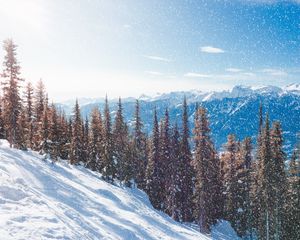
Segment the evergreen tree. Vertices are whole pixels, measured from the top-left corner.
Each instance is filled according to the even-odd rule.
[[[210,226],[216,222],[213,203],[214,203],[214,191],[215,187],[212,183],[215,170],[213,169],[214,165],[213,163],[215,159],[215,152],[213,144],[210,137],[210,130],[205,108],[199,108],[197,114],[195,123],[194,136],[196,143],[197,143],[194,156],[194,164],[196,177],[195,180],[195,193],[194,197],[195,201],[195,217],[198,224],[199,224],[200,232],[207,233],[210,231]]]
[[[171,147],[172,145],[171,152],[171,165],[170,163],[169,168],[170,176],[169,174],[170,183],[167,190],[167,197],[166,195],[167,200],[166,211],[174,220],[178,221],[182,221],[182,199],[181,180],[182,182],[181,173],[182,173],[180,154],[181,156],[180,150],[181,152],[180,143],[180,135],[178,129],[177,123],[176,123],[171,139]]]
[[[274,203],[273,201],[274,199],[273,190],[270,185],[272,177],[272,173],[274,166],[272,159],[271,147],[270,138],[270,133],[269,118],[267,113],[266,121],[261,140],[261,144],[258,150],[259,157],[259,161],[258,185],[257,196],[258,200],[259,214],[259,218],[257,222],[257,227],[260,239],[268,239],[272,236],[271,229],[271,222],[270,217],[271,211],[271,207]]]
[[[274,200],[273,198],[274,205],[271,205],[270,208],[271,212],[270,219],[272,221],[272,225],[270,227],[271,231],[274,235],[269,237],[272,239],[278,240],[283,238],[283,229],[284,213],[285,209],[284,208],[286,200],[285,197],[286,196],[287,182],[285,171],[285,154],[283,150],[283,140],[281,126],[279,122],[274,122],[272,128],[270,136],[272,157],[272,165],[275,169],[271,169],[272,171],[270,186],[274,195]]]
[[[226,150],[225,154],[222,157],[223,167],[224,165],[223,173],[224,171],[223,183],[225,190],[225,203],[224,210],[225,218],[232,223],[235,228],[236,218],[236,213],[237,209],[236,202],[237,178],[236,173],[237,166],[236,159],[237,161],[238,144],[235,139],[235,136],[231,134],[231,135],[228,136],[227,142],[225,146]]]
[[[125,183],[126,186],[130,186],[130,185],[132,178],[132,164],[131,162],[132,154],[129,141],[128,128],[125,122],[123,117],[121,99],[119,98],[118,108],[115,119],[113,130],[114,153],[114,161],[116,164],[116,169],[117,177],[120,181]]]
[[[77,99],[75,105],[75,106],[73,114],[72,129],[72,136],[70,152],[70,163],[73,164],[77,164],[81,161],[82,157],[83,150],[82,135],[82,122],[81,118],[79,105]]]
[[[87,164],[88,168],[92,169],[90,170],[101,172],[103,168],[103,162],[102,158],[103,152],[103,126],[101,114],[98,108],[94,108],[92,111],[91,116],[91,120],[90,133],[89,140],[90,144],[89,148],[89,160]]]
[[[60,139],[62,130],[61,126],[62,127],[59,123],[59,117],[57,113],[57,111],[54,105],[55,104],[52,104],[50,110],[50,117],[49,130],[50,156],[53,162],[57,161],[60,155],[60,148],[61,148],[63,143],[59,141],[61,140]]]
[[[15,146],[16,140],[16,132],[18,128],[17,123],[18,119],[21,109],[21,99],[19,91],[20,86],[20,82],[24,80],[20,78],[20,67],[17,60],[16,55],[16,51],[17,47],[11,39],[6,39],[3,44],[3,48],[5,52],[4,60],[3,65],[4,67],[3,72],[1,75],[4,81],[2,82],[3,86],[3,103],[4,109],[3,116],[5,125],[6,133],[6,137],[7,137],[11,147]]]
[[[104,179],[106,180],[113,181],[116,175],[116,162],[114,161],[113,152],[113,142],[111,124],[111,119],[109,110],[109,106],[107,97],[106,96],[105,103],[104,113],[103,134],[103,157],[102,155],[103,163],[103,167],[102,171]]]
[[[300,153],[300,149],[295,149],[292,155],[289,165],[288,191],[287,194],[286,211],[284,225],[284,239],[289,240],[300,239]]]
[[[32,145],[34,134],[34,128],[33,109],[33,98],[34,90],[32,85],[30,82],[26,85],[25,98],[26,103],[25,107],[26,125],[27,123],[26,130],[26,143],[27,147],[31,148],[33,147]]]
[[[41,139],[39,148],[40,154],[45,155],[46,158],[48,158],[50,153],[50,142],[49,140],[50,132],[49,113],[47,103],[45,103],[44,110],[41,120],[40,136],[40,140]]]
[[[27,150],[26,141],[26,130],[27,126],[26,117],[24,109],[22,109],[18,117],[17,123],[17,127],[15,135],[15,144],[14,146],[19,149],[23,150]]]
[[[182,136],[180,144],[180,151],[179,155],[180,161],[179,168],[177,171],[181,180],[177,186],[180,193],[180,197],[179,201],[181,202],[179,212],[179,216],[181,221],[186,222],[191,222],[193,218],[193,212],[192,214],[193,204],[192,200],[193,196],[193,182],[194,172],[193,167],[191,163],[192,161],[192,157],[190,149],[189,140],[189,136],[188,109],[187,104],[186,97],[184,97],[183,105],[182,122]]]
[[[159,168],[160,154],[159,149],[160,151],[159,144],[159,129],[156,108],[154,111],[153,129],[151,141],[151,147],[146,173],[146,191],[152,204],[154,208],[161,210],[162,208],[162,202],[163,198],[161,190],[162,183],[162,179],[160,177],[159,173],[160,169]]]
[[[244,236],[251,237],[252,235],[252,227],[251,222],[253,221],[252,217],[251,201],[250,194],[252,182],[251,174],[252,168],[252,158],[251,153],[252,149],[251,138],[245,138],[239,150],[237,158],[237,174],[236,181],[237,179],[236,200],[236,206],[237,210],[236,215],[236,221],[235,228],[237,232],[240,236]]]
[[[165,112],[164,120],[163,120],[161,125],[160,144],[159,143],[160,149],[159,171],[159,177],[161,180],[162,185],[161,186],[162,204],[163,210],[167,210],[168,206],[167,205],[167,199],[168,189],[170,189],[171,164],[170,159],[171,155],[170,136],[170,132],[169,134],[170,129],[169,116],[168,109],[166,109]]]
[[[42,130],[42,118],[45,112],[46,100],[45,86],[44,85],[42,80],[40,79],[37,84],[36,87],[34,98],[34,127],[33,146],[34,150],[36,150],[40,151],[41,144],[42,140],[42,136],[40,133]]]
[[[136,102],[134,120],[133,145],[133,177],[138,187],[142,189],[145,189],[145,174],[147,163],[147,142],[146,137],[142,130],[143,128],[143,124],[140,115],[140,107],[139,102],[137,99]]]

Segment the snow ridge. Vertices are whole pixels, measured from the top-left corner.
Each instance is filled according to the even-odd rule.
[[[133,239],[175,239],[186,240],[191,239],[204,240],[210,238],[201,234],[197,231],[174,221],[166,215],[153,209],[145,193],[137,189],[132,189],[113,185],[101,180],[100,175],[80,166],[72,166],[63,161],[53,164],[49,160],[45,160],[35,152],[25,152],[18,150],[10,149],[6,141],[0,139],[0,238],[8,240],[13,239],[89,239]]]

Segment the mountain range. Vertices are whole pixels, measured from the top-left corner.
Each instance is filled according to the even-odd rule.
[[[156,106],[159,118],[163,118],[166,107],[169,109],[170,118],[173,123],[177,121],[180,127],[181,119],[182,104],[184,96],[187,98],[189,113],[190,126],[192,132],[195,111],[197,103],[208,110],[213,139],[218,149],[222,149],[223,145],[226,141],[228,134],[235,134],[237,139],[241,140],[249,135],[255,141],[258,129],[258,113],[260,102],[263,106],[263,114],[269,113],[271,121],[280,121],[284,134],[284,148],[289,155],[297,142],[297,135],[300,131],[300,84],[291,84],[284,87],[271,86],[253,87],[239,85],[234,87],[230,90],[206,92],[196,90],[165,93],[152,96],[142,95],[138,98],[140,102],[141,112],[141,117],[144,123],[144,128],[146,133],[151,134],[153,115],[153,111]],[[89,98],[78,99],[83,117],[88,116],[93,108],[98,107],[103,111],[104,103],[104,98],[91,99]],[[130,126],[132,125],[135,103],[136,99],[131,97],[122,99],[124,115]],[[71,115],[75,100],[74,99],[57,104],[70,116]],[[112,116],[116,112],[118,99],[111,99],[109,102]]]

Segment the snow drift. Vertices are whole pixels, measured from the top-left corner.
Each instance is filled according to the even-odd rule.
[[[0,239],[73,239],[127,239],[131,240],[138,239],[209,239],[209,238],[192,229],[174,221],[166,215],[153,209],[145,193],[137,189],[131,189],[110,184],[100,179],[100,175],[79,166],[72,166],[65,162],[53,164],[49,161],[44,161],[41,156],[34,152],[25,152],[9,148],[7,142],[2,140],[0,146]]]

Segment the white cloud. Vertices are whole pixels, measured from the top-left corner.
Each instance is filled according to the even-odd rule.
[[[144,55],[142,56],[148,59],[157,61],[170,62],[173,60],[166,58],[158,56],[148,55]]]
[[[213,76],[211,75],[199,73],[190,72],[185,74],[184,73],[184,77],[197,78],[210,78]]]
[[[261,72],[264,73],[274,76],[284,76],[288,75],[287,72],[284,71],[279,69],[265,68],[267,69],[262,69]]]
[[[200,48],[201,52],[216,54],[223,53],[225,52],[223,49],[210,46],[204,46]]]
[[[146,74],[154,75],[159,76],[163,75],[163,73],[155,71],[145,71]]]
[[[244,71],[242,69],[236,68],[228,68],[224,70],[228,71],[226,72],[238,73]]]

